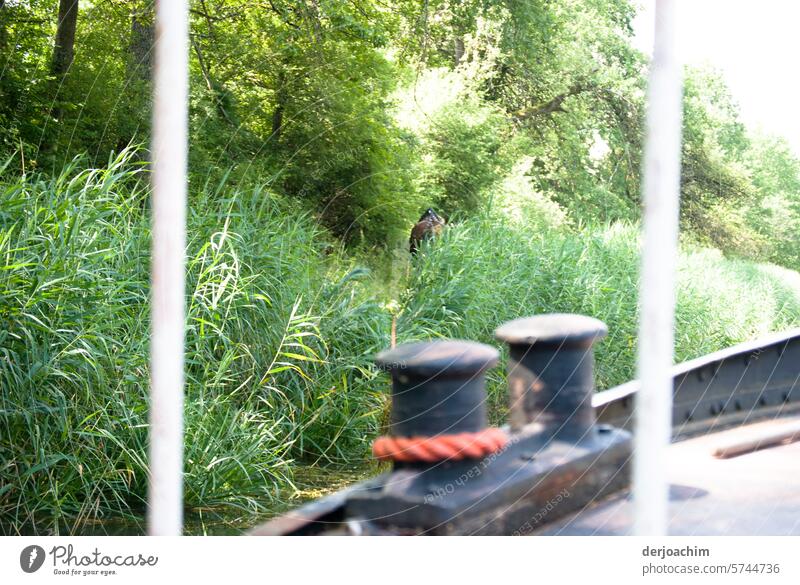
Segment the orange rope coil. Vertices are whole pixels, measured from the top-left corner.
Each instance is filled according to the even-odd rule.
[[[478,432],[447,435],[440,435],[432,437],[412,437],[382,436],[376,439],[373,445],[373,454],[380,460],[389,460],[401,462],[434,462],[448,460],[476,459],[485,457],[504,448],[509,440],[503,429],[495,428],[488,428]]]

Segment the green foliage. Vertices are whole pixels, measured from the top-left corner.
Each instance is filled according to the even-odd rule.
[[[54,32],[51,15],[57,8],[57,3],[52,0],[46,0],[35,3],[6,3],[0,10],[0,57],[4,61],[0,74],[0,157],[4,159],[16,150],[23,150],[32,160],[42,138],[42,130],[47,120],[46,112],[48,94],[52,92],[48,79],[48,70],[50,53],[48,43]]]
[[[800,235],[797,210],[800,199],[800,161],[783,140],[748,133],[738,116],[738,108],[722,79],[712,71],[689,70],[685,84],[682,177],[682,216],[684,229],[698,242],[721,249],[728,254],[749,258],[767,260],[795,268],[799,266]]]
[[[631,46],[634,5],[628,0],[496,1],[354,2],[207,0],[193,7],[191,32],[190,168],[195,189],[227,177],[228,183],[245,189],[261,183],[290,197],[347,244],[367,249],[390,248],[403,238],[423,208],[434,205],[449,215],[470,214],[491,204],[501,181],[519,160],[527,160],[531,191],[559,205],[576,225],[638,220],[645,58]],[[13,168],[58,170],[77,153],[88,153],[90,162],[104,161],[107,151],[148,142],[153,1],[81,3],[73,64],[61,80],[49,74],[58,2],[48,1],[5,3],[0,10],[0,49],[7,58],[0,77],[0,157],[20,151]],[[743,126],[736,104],[720,75],[708,69],[686,71],[681,222],[693,239],[729,254],[798,266],[796,231],[800,164],[786,147],[755,137]]]
[[[486,201],[488,189],[494,185],[510,167],[511,155],[508,143],[512,130],[508,120],[491,106],[484,104],[473,94],[462,94],[453,102],[446,104],[434,116],[424,137],[423,155],[417,190],[425,194],[426,198],[448,215],[458,211],[469,212],[476,210]]]
[[[291,478],[294,460],[336,462],[362,459],[385,414],[385,399],[370,357],[387,344],[394,314],[401,341],[454,335],[493,343],[492,330],[505,319],[548,311],[578,311],[606,320],[612,333],[598,348],[600,388],[632,378],[636,319],[637,242],[646,60],[631,44],[634,5],[628,0],[432,0],[419,3],[400,0],[208,0],[192,3],[190,57],[190,193],[187,317],[186,504],[260,511]],[[139,514],[146,483],[149,222],[146,150],[130,150],[109,160],[108,153],[149,141],[153,22],[153,0],[80,2],[74,63],[57,79],[51,67],[58,1],[0,3],[0,322],[0,525],[5,530],[59,531],[102,516]],[[722,77],[710,70],[688,70],[685,82],[681,195],[683,238],[676,343],[680,360],[798,322],[798,274],[754,259],[800,270],[800,161],[784,141],[747,131]],[[450,216],[452,226],[408,265],[407,231],[429,205]],[[491,373],[495,418],[503,412],[502,371]]]
[[[785,140],[760,136],[755,136],[752,140],[752,146],[745,154],[745,165],[752,179],[756,194],[742,209],[748,228],[754,231],[761,240],[768,242],[762,247],[761,255],[773,262],[795,269],[800,269],[800,176],[800,160],[791,150]]]
[[[0,525],[5,530],[57,531],[111,515],[132,515],[142,508],[146,494],[148,357],[149,223],[145,210],[147,192],[139,178],[142,170],[127,161],[125,155],[112,160],[107,168],[77,172],[73,163],[54,179],[34,175],[0,187],[0,319],[5,324],[0,333]],[[267,192],[235,193],[203,193],[192,198],[189,247],[186,416],[186,503],[189,507],[230,505],[258,512],[289,479],[291,457],[333,460],[364,453],[367,437],[375,434],[383,402],[367,360],[386,340],[388,320],[358,292],[366,273],[350,268],[342,257],[326,255],[326,237],[307,215],[292,215]]]
[[[520,316],[554,312],[579,313],[602,319],[609,327],[609,336],[596,346],[598,388],[603,389],[634,379],[639,252],[637,227],[621,223],[576,232],[544,229],[534,232],[513,225],[500,216],[479,216],[449,228],[441,239],[425,246],[425,253],[415,259],[398,324],[399,341],[439,337],[471,339],[497,345],[492,333],[500,323]],[[676,361],[683,361],[771,331],[800,326],[800,274],[773,266],[725,260],[718,251],[685,248],[680,256],[676,332]],[[491,393],[495,416],[501,414],[506,398],[502,371],[491,374]]]
[[[624,223],[578,230],[554,202],[533,190],[523,160],[494,190],[494,210],[451,225],[440,239],[424,243],[422,253],[409,262],[405,253],[373,276],[337,247],[310,214],[294,212],[285,201],[265,189],[237,190],[224,183],[192,195],[189,218],[186,361],[186,504],[189,509],[236,508],[248,514],[264,512],[291,481],[294,460],[341,463],[366,460],[369,444],[385,421],[387,381],[371,366],[374,354],[388,345],[392,313],[397,315],[398,342],[454,336],[496,344],[491,333],[501,322],[520,316],[553,311],[589,314],[608,322],[610,335],[598,348],[598,386],[603,389],[633,377],[636,317],[637,229]],[[146,490],[148,351],[149,227],[144,166],[127,153],[110,160],[107,168],[80,171],[75,161],[54,178],[35,174],[4,183],[0,189],[0,318],[6,326],[0,332],[0,524],[4,532],[53,533],[82,530],[88,521],[141,516]],[[725,260],[718,251],[686,248],[682,253],[676,337],[678,359],[687,359],[772,330],[800,324],[800,274],[773,266]],[[492,417],[499,421],[505,409],[504,373],[499,368],[490,374]],[[503,196],[523,206],[502,206]],[[370,258],[378,266],[389,258]]]
[[[567,212],[554,201],[544,194],[535,190],[530,175],[532,161],[531,157],[522,157],[515,164],[507,175],[491,189],[490,202],[490,208],[501,213],[507,218],[518,228],[536,233],[568,229],[572,223]]]

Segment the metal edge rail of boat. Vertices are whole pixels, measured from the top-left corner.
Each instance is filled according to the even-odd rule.
[[[800,327],[743,343],[673,366],[673,407],[672,416],[673,438],[678,440],[733,425],[744,424],[762,419],[800,410]],[[600,422],[628,429],[633,427],[634,397],[639,388],[639,381],[632,381],[594,395],[593,404]]]

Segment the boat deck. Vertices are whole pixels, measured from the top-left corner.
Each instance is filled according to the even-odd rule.
[[[743,446],[753,439],[775,435],[775,431],[800,424],[800,416],[773,420],[715,433],[675,443],[669,449],[668,465],[671,485],[669,514],[671,535],[800,535],[800,442],[779,444],[727,458],[717,458],[712,453],[735,444]],[[627,535],[632,533],[633,503],[630,494],[616,496],[558,520],[537,531],[537,535]]]

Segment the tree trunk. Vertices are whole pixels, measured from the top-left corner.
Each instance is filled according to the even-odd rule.
[[[5,0],[0,0],[0,55],[5,55],[7,44],[7,32],[6,17],[7,11],[5,7]]]
[[[115,148],[120,151],[136,140],[141,143],[150,133],[153,55],[155,36],[155,5],[153,0],[136,0],[132,5],[130,15],[130,33],[127,44],[125,97],[120,106],[120,131]],[[148,154],[145,147],[141,150],[136,150],[132,156],[137,160],[148,160]]]
[[[464,40],[462,36],[456,36],[454,39],[454,47],[453,54],[454,64],[456,67],[460,64],[465,52]]]
[[[146,1],[138,10],[134,10],[131,17],[131,26],[129,46],[130,50],[128,65],[128,77],[149,81],[151,76],[152,66],[152,52],[155,38],[154,5],[152,1]]]
[[[50,114],[55,120],[61,121],[64,116],[63,100],[60,96],[62,83],[69,70],[74,58],[74,46],[78,13],[78,0],[59,0],[59,8],[57,28],[51,63],[50,72],[54,79],[52,86],[54,104]],[[56,147],[59,124],[48,131],[47,136],[43,139],[42,152],[53,152]]]
[[[78,0],[59,0],[59,6],[58,23],[51,65],[51,73],[58,78],[63,78],[72,63],[74,55],[74,45],[78,13]]]

